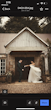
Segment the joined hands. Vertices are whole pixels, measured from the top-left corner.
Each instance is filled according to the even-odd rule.
[[[24,69],[21,70],[24,71]]]
[[[30,65],[24,65],[24,67],[28,67]]]

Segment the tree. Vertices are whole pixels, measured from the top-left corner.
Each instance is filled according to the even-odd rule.
[[[39,25],[41,28],[41,32],[44,33],[51,33],[51,17],[50,17],[46,16],[48,17],[36,17],[37,21],[40,22],[40,25]],[[40,21],[41,19],[41,22]]]
[[[51,33],[51,23],[48,24],[44,27],[42,32],[45,33]]]
[[[46,41],[49,45],[50,47],[51,43],[51,42],[47,37]]]
[[[22,28],[26,27],[26,26],[32,29],[33,31],[39,33],[37,32],[41,32],[41,29],[39,25],[38,26],[38,22],[34,16],[30,21],[30,17],[13,17],[9,19],[11,20],[7,22],[5,26],[6,30],[4,31],[8,33],[8,32],[15,33],[19,32]]]
[[[0,27],[0,33],[5,33],[5,32],[4,28]]]

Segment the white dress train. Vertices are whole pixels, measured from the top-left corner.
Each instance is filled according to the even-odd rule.
[[[42,83],[44,81],[39,81],[41,78],[41,69],[37,67],[33,66],[35,65],[30,65],[30,69],[28,77],[28,82],[38,83]]]

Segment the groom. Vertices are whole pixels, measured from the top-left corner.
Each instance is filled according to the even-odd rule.
[[[23,67],[21,63],[22,63],[22,62],[21,58],[18,62],[17,66],[18,66],[19,78],[19,82],[21,82],[22,76],[22,71],[24,71]]]

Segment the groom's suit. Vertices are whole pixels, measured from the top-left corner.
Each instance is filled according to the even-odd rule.
[[[18,67],[19,77],[19,83],[21,81],[22,75],[22,71],[23,67],[21,63],[18,62],[17,67]]]

